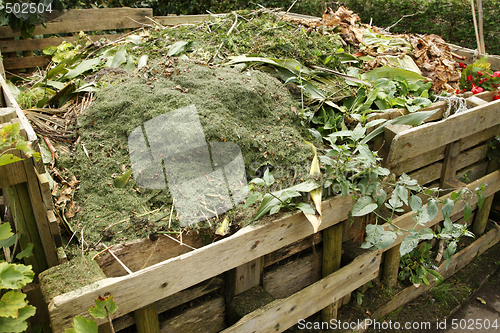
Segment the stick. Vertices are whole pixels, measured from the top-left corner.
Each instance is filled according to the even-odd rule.
[[[161,234],[163,235],[182,245],[192,249],[195,250],[197,249],[184,243],[167,234]],[[182,232],[180,234],[182,239]]]
[[[117,260],[119,264],[123,267],[128,274],[133,274],[133,273],[119,258],[109,249],[107,249],[109,253],[113,256],[113,258]]]
[[[227,35],[228,37],[236,25],[238,20],[238,16],[235,12],[234,14],[235,16],[235,20],[233,24],[230,28],[227,33]]]
[[[478,17],[479,33],[481,50],[480,53],[482,54],[486,54],[484,39],[483,26],[483,15],[482,0],[477,0],[478,4]]]
[[[100,252],[93,256],[91,260],[95,260],[96,256],[97,257],[106,251],[112,248],[115,245],[111,245],[108,247],[104,247],[106,248],[100,251]]]
[[[471,0],[471,6],[473,18],[474,25],[476,37],[477,43],[477,49],[479,54],[481,54],[481,44],[479,35],[478,26],[476,18],[475,5],[474,0]]]

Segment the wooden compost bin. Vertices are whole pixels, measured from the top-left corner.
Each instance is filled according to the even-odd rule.
[[[343,246],[347,254],[346,242],[354,237],[356,223],[363,226],[363,221],[356,221],[351,229],[347,220],[352,204],[351,198],[334,197],[323,202],[323,222],[317,235],[313,235],[313,229],[301,212],[285,215],[268,224],[243,228],[233,235],[213,244],[188,252],[175,246],[164,238],[153,241],[143,240],[114,247],[113,252],[133,273],[129,274],[109,255],[99,257],[99,263],[108,277],[85,287],[53,298],[48,305],[53,332],[62,332],[71,325],[73,317],[79,315],[88,316],[88,310],[98,296],[113,295],[119,308],[112,318],[116,329],[122,329],[135,323],[139,332],[219,332],[281,332],[307,317],[326,308],[331,317],[335,316],[336,306],[353,291],[380,276],[387,287],[394,284],[399,262],[399,246],[405,235],[400,236],[390,248],[377,251],[366,251],[340,268],[340,260]],[[500,171],[495,171],[494,163],[486,160],[487,142],[499,134],[500,118],[496,115],[500,109],[500,101],[492,102],[493,93],[482,93],[467,100],[473,108],[444,120],[429,122],[441,118],[446,105],[442,101],[427,109],[441,108],[427,123],[419,127],[390,126],[386,128],[382,153],[385,157],[384,164],[398,175],[404,172],[419,180],[420,184],[438,184],[455,188],[465,186],[473,191],[480,183],[488,184],[484,193],[487,198],[481,210],[476,210],[467,223],[472,223],[475,233],[482,235],[494,192],[500,191]],[[47,24],[47,30],[37,26],[36,35],[46,35],[54,33],[137,28],[151,23],[151,9],[115,9],[70,11]],[[64,39],[71,41],[77,37],[2,41],[0,49],[3,53],[24,52],[24,57],[4,57],[6,71],[48,64],[46,58],[31,55],[31,51],[58,44]],[[233,323],[225,319],[227,311],[230,318],[234,296],[243,295],[257,285],[271,296],[270,302]],[[447,270],[442,266],[439,271],[445,278],[451,276],[478,255],[499,241],[500,233],[494,229],[454,256],[452,263]],[[371,317],[376,320],[430,288],[426,286],[406,288],[391,301],[373,312]],[[178,313],[173,317],[161,321],[157,314],[190,302],[208,293],[214,296]],[[204,20],[209,16],[153,17],[154,21],[165,25]],[[414,223],[411,212],[395,218],[394,223],[403,228],[410,228]],[[463,216],[464,203],[456,203],[452,215],[455,221]],[[0,28],[0,37],[13,38],[18,36],[7,28]],[[276,265],[302,250],[300,258],[282,265]],[[313,244],[313,236],[316,244],[322,243],[316,255],[307,251]],[[424,227],[430,227],[443,221],[442,214],[438,216]],[[458,179],[467,172],[470,184],[459,183]],[[197,241],[185,237],[185,243],[195,245]],[[477,197],[469,201],[473,207],[477,207]],[[143,268],[146,262],[151,266]]]

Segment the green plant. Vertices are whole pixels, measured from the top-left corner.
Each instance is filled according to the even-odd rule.
[[[34,156],[35,158],[39,158],[40,154],[32,149],[30,143],[24,140],[24,139],[20,134],[20,123],[13,123],[5,126],[0,129],[0,166],[1,166],[22,160],[21,158],[9,152],[17,150],[22,152],[29,157]]]
[[[117,309],[116,303],[114,302],[112,294],[104,298],[100,296],[95,300],[95,306],[89,308],[89,312],[92,317],[96,319],[107,319],[110,326],[111,333],[115,333],[114,328],[111,320],[111,316]],[[87,319],[82,316],[78,316],[73,319],[73,327],[70,329],[66,329],[64,333],[98,333],[98,327],[96,322],[92,319]]]
[[[0,332],[10,333],[13,332],[23,332],[28,328],[26,320],[35,314],[36,308],[26,302],[26,295],[19,290],[34,280],[34,273],[31,266],[27,265],[13,263],[14,258],[11,254],[15,253],[17,242],[17,235],[14,234],[9,223],[0,224],[0,245],[4,250],[3,259],[0,259]],[[15,259],[19,260],[23,258],[31,255],[32,247],[32,245],[16,255]]]
[[[479,59],[472,64],[467,66],[461,64],[461,67],[464,67],[461,74],[460,85],[461,91],[456,91],[459,92],[472,91],[473,95],[482,92],[483,90],[496,91],[500,83],[500,71],[494,72],[490,69],[491,64],[488,61],[488,57],[483,57]]]
[[[417,247],[410,252],[403,256],[401,258],[399,266],[400,267],[398,277],[400,281],[408,280],[418,287],[422,282],[429,286],[428,275],[433,276],[438,283],[442,282],[443,278],[432,263],[431,254],[431,244],[426,242]]]

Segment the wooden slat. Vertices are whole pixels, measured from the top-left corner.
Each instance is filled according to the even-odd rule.
[[[0,167],[0,188],[4,188],[26,182],[27,180],[23,162],[19,161],[17,162],[11,163]],[[13,155],[21,157],[21,154],[18,152],[11,152]]]
[[[353,262],[319,281],[307,287],[287,298],[274,301],[260,309],[248,314],[235,324],[222,332],[226,333],[233,332],[282,332],[294,325],[301,319],[306,318],[335,301],[339,300],[348,293],[356,289],[377,277],[380,264],[381,252],[371,252],[357,257]]]
[[[54,208],[54,206],[52,196],[52,192],[51,192],[49,180],[45,174],[37,174],[39,183],[40,185],[41,193],[44,204],[47,210],[50,210]]]
[[[440,180],[441,188],[445,188],[444,187],[447,181],[455,178],[458,166],[461,148],[461,139],[451,143],[446,146],[444,159],[443,161]]]
[[[17,117],[15,109],[11,107],[5,107],[0,108],[0,124],[7,123],[5,122],[10,122],[12,119]]]
[[[74,32],[85,31],[108,30],[135,28],[152,23],[145,16],[152,17],[152,9],[144,8],[102,8],[98,9],[88,9],[70,10],[50,22],[47,23],[46,28],[42,26],[37,26],[34,31],[33,35],[43,35]],[[0,36],[6,38],[19,37],[21,32],[15,32],[9,27],[0,27]]]
[[[263,271],[264,267],[264,258],[260,257],[240,266],[235,268],[234,285],[234,290],[233,297],[247,291],[256,286],[260,285]]]
[[[388,157],[388,166],[396,165],[412,156],[419,155],[460,139],[485,130],[496,125],[500,124],[500,117],[498,117],[498,111],[500,111],[500,100],[488,104],[471,109],[438,122],[425,124],[398,134],[393,140]]]
[[[219,278],[214,278],[208,281],[205,281],[195,287],[187,289],[156,302],[157,304],[158,313],[162,313],[166,311],[193,300],[197,298],[220,289],[223,287],[224,281]],[[135,322],[133,314],[128,314],[113,320],[113,325],[116,331],[121,330],[134,324]]]
[[[267,267],[279,261],[287,258],[303,250],[310,248],[312,245],[312,241],[313,235],[304,239],[289,245],[269,254],[265,256],[264,261],[264,267]],[[317,233],[314,240],[316,245],[322,243],[322,233]]]
[[[0,46],[0,51],[4,53],[9,52],[25,51],[30,50],[32,51],[37,50],[41,50],[48,46],[56,46],[60,45],[64,41],[71,43],[75,42],[78,38],[78,36],[68,36],[64,37],[33,39],[11,40],[1,41]],[[111,41],[115,40],[123,36],[125,34],[104,34],[102,35],[87,35],[86,38],[88,38],[94,42],[102,38],[105,38]]]
[[[206,15],[202,14],[200,15],[189,15],[167,16],[157,16],[153,17],[154,20],[159,23],[163,25],[171,25],[186,24],[197,23],[205,21],[210,20],[211,15]],[[221,14],[217,15],[217,14],[213,16],[221,16],[225,14]],[[153,22],[149,20],[149,24],[153,24]]]
[[[59,224],[57,219],[53,211],[54,210],[47,210],[47,218],[50,226],[50,230],[52,235],[54,239],[55,246],[57,247],[61,247],[63,246],[62,241],[62,237],[61,239]]]
[[[316,262],[313,252],[302,256],[286,264],[264,273],[263,282],[264,289],[275,298],[284,298],[289,296],[307,286],[317,281],[317,280],[321,275],[321,264],[322,256],[321,251],[317,251]]]
[[[22,57],[8,58],[4,58],[4,66],[7,71],[14,69],[19,69],[39,67],[44,67],[48,65],[50,61],[50,56],[32,56],[30,57]]]
[[[220,241],[136,272],[123,277],[105,279],[83,288],[54,298],[49,305],[52,327],[55,332],[63,332],[65,327],[69,327],[73,317],[77,315],[88,315],[88,309],[99,295],[111,293],[119,306],[114,316],[115,318],[173,294],[242,264],[263,256],[291,243],[312,235],[314,231],[311,225],[303,213],[296,213],[292,215],[281,218],[271,223],[243,228],[233,235]],[[323,222],[320,226],[320,230],[345,220],[351,207],[352,200],[349,195],[344,198],[336,197],[323,202]],[[182,278],[179,278],[179,272],[183,272]],[[99,319],[99,324],[105,321]]]

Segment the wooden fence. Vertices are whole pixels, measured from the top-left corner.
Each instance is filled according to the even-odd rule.
[[[165,239],[139,241],[114,248],[114,254],[134,272],[128,275],[108,254],[97,260],[109,277],[77,290],[53,297],[48,306],[53,332],[63,332],[77,315],[88,316],[88,310],[98,296],[113,295],[119,309],[112,317],[116,328],[122,329],[135,323],[138,332],[190,332],[202,330],[206,332],[281,332],[322,309],[325,318],[334,318],[338,307],[354,290],[381,276],[384,284],[389,287],[394,285],[399,263],[399,245],[405,235],[401,235],[391,247],[384,250],[364,252],[341,267],[342,248],[346,250],[357,226],[363,226],[364,221],[356,221],[352,227],[347,220],[352,204],[351,198],[334,197],[323,202],[323,221],[318,234],[314,235],[312,227],[302,213],[293,213],[263,225],[245,227],[233,235],[210,245],[188,252],[176,248]],[[496,164],[486,159],[488,142],[500,132],[500,101],[492,101],[494,94],[484,93],[468,98],[468,104],[474,107],[460,114],[412,128],[401,126],[387,126],[383,140],[378,142],[386,166],[398,175],[405,172],[423,184],[438,184],[455,188],[466,187],[473,191],[479,184],[487,184],[484,194],[487,198],[481,210],[476,209],[477,197],[468,201],[476,210],[467,223],[472,223],[474,232],[479,235],[484,232],[493,194],[500,190],[500,171],[495,171]],[[141,15],[130,9],[106,9],[107,16],[98,16],[96,10],[71,11],[59,17],[57,22],[49,23],[46,30],[37,29],[35,35],[96,30],[131,29],[151,23],[151,11],[141,9]],[[500,233],[493,229],[455,256],[449,268],[439,267],[444,278],[451,276],[476,256],[499,241]],[[61,39],[34,39],[30,40],[14,40],[0,45],[1,53],[28,52],[59,43]],[[270,295],[266,304],[249,313],[238,312],[233,303],[257,287]],[[370,318],[377,319],[426,291],[429,287],[410,287],[373,313]],[[4,57],[6,71],[46,64],[47,58],[26,54],[22,57]],[[158,314],[209,294],[214,296],[171,318],[160,319]],[[162,24],[198,21],[207,16],[152,18]],[[396,218],[393,223],[404,229],[415,224],[409,212]],[[21,120],[22,114],[2,80],[2,89],[6,106],[14,106]],[[36,177],[28,176],[22,180],[26,185],[43,187],[39,171]],[[463,215],[464,204],[457,202],[452,213],[453,220],[459,220]],[[440,119],[446,107],[444,101],[430,107],[440,109],[432,120]],[[58,235],[53,232],[47,235],[51,223],[42,228],[47,240]],[[303,254],[293,262],[281,264],[299,251]],[[442,214],[425,226],[430,227],[442,222]],[[307,253],[314,241],[318,245],[317,253]],[[16,37],[15,33],[0,30],[0,36]],[[51,206],[43,197],[38,202]],[[58,260],[50,254],[52,264]],[[198,241],[185,238],[186,243]],[[32,128],[26,123],[27,133]],[[71,41],[73,37],[60,37]],[[15,186],[9,183],[0,187]],[[219,295],[224,288],[225,296]],[[64,23],[67,18],[72,24]]]

